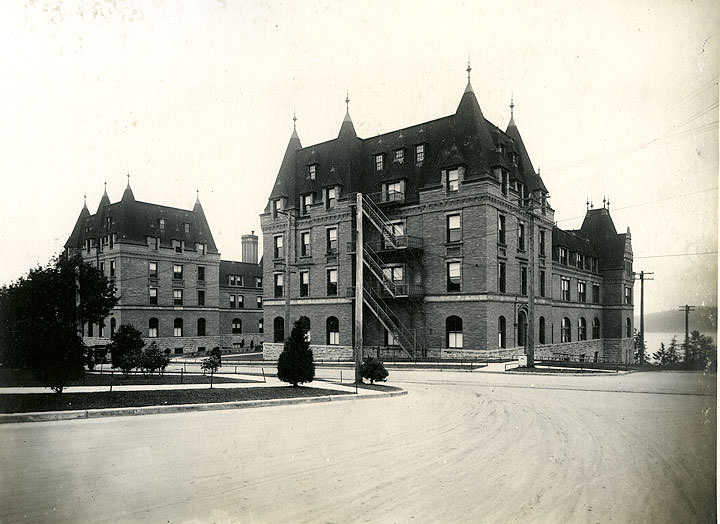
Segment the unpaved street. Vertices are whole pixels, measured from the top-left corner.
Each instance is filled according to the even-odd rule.
[[[676,372],[597,376],[538,376],[391,370],[391,382],[409,390],[407,397],[267,408],[40,423],[0,425],[0,522],[399,522],[684,523],[713,521],[715,513],[716,413],[715,376]]]

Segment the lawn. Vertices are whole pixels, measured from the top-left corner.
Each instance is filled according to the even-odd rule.
[[[219,402],[262,400],[350,394],[348,392],[308,387],[284,387],[271,387],[216,389],[168,390],[152,391],[125,391],[82,393],[65,392],[61,394],[49,393],[27,394],[0,394],[0,413],[18,413],[48,411],[77,410],[164,405],[197,404]]]

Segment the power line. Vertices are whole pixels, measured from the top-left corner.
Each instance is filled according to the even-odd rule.
[[[663,258],[669,257],[688,256],[704,255],[717,254],[719,251],[708,251],[706,252],[695,252],[679,253],[667,254],[653,255],[637,256],[633,256],[633,259]]]

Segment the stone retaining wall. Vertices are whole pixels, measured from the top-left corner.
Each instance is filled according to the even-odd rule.
[[[313,357],[315,361],[325,360],[344,361],[353,361],[353,349],[351,346],[333,345],[321,345],[311,344],[310,348],[313,350]],[[276,361],[283,349],[283,343],[273,343],[265,342],[263,345],[263,360],[268,361]]]

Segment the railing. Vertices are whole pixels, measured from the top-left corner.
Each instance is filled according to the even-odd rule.
[[[364,256],[363,260],[376,278],[393,298],[397,297],[399,291],[396,286],[395,282],[388,278],[385,273],[380,260],[371,248],[366,243],[363,247]]]
[[[393,245],[387,246],[382,240],[365,243],[371,245],[376,252],[404,249],[416,249],[420,250],[423,249],[423,239],[419,237],[407,235],[395,235]]]
[[[392,190],[369,194],[368,193],[367,197],[377,204],[390,203],[403,203],[405,200],[405,193],[402,191],[397,191]]]
[[[367,195],[363,195],[363,210],[373,224],[380,232],[384,241],[394,249],[397,244],[397,237],[388,228],[390,220],[388,218],[380,209]]]
[[[416,345],[416,339],[414,334],[409,330],[398,320],[390,315],[389,309],[382,299],[368,287],[364,286],[364,290],[363,297],[365,302],[374,313],[378,319],[393,336],[403,350],[412,358]]]

